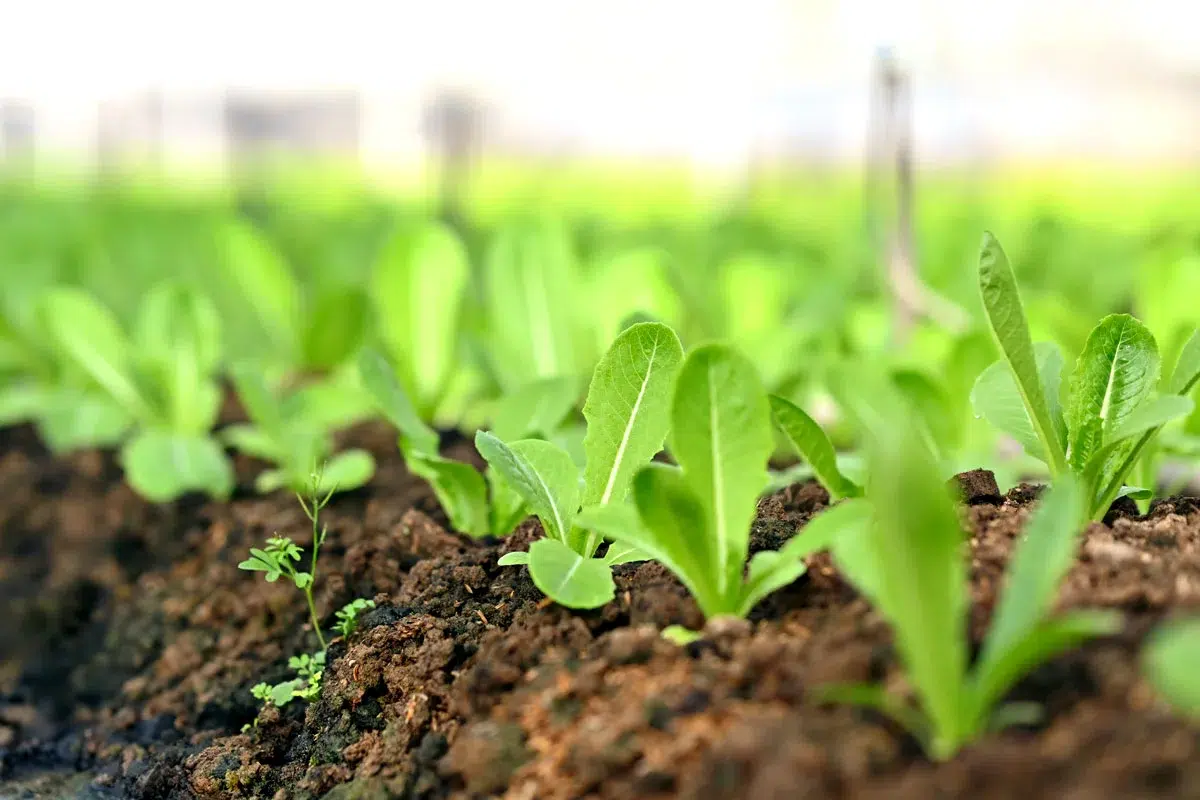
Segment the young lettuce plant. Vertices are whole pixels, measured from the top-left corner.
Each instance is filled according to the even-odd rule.
[[[866,505],[860,500],[847,501],[817,517],[778,551],[759,552],[747,562],[750,534],[759,496],[768,479],[767,464],[774,447],[767,395],[752,364],[727,345],[711,344],[690,352],[680,371],[670,406],[671,451],[680,466],[653,463],[641,469],[632,480],[633,505],[586,506],[577,522],[615,540],[614,548],[632,549],[663,564],[687,586],[707,619],[721,616],[744,617],[768,594],[791,583],[805,571],[804,557],[827,547],[834,538],[865,519]],[[678,641],[694,637],[691,633],[674,627],[664,633]]]
[[[937,462],[906,416],[893,415],[874,431],[866,498],[871,507],[871,523],[832,543],[835,564],[891,624],[898,653],[916,695],[916,705],[887,693],[880,685],[829,685],[819,693],[827,700],[866,706],[882,712],[910,731],[934,759],[946,759],[989,729],[1029,719],[1029,707],[997,704],[1020,678],[1038,664],[1088,639],[1116,631],[1121,619],[1114,611],[1079,611],[1048,619],[1058,584],[1073,562],[1086,496],[1078,479],[1066,472],[1048,491],[1026,526],[1025,537],[1016,547],[1005,586],[977,661],[968,668],[968,573],[964,550],[967,541]]]
[[[583,444],[586,464],[582,474],[567,451],[554,443],[530,438],[506,443],[491,433],[478,432],[475,446],[493,469],[499,472],[541,522],[546,536],[532,544],[528,552],[511,552],[500,558],[500,565],[527,565],[534,583],[545,594],[563,606],[592,609],[612,600],[615,590],[610,567],[647,557],[634,548],[613,545],[602,558],[595,557],[603,531],[591,530],[579,514],[581,504],[585,510],[622,506],[635,471],[660,452],[668,430],[671,390],[684,355],[676,333],[662,323],[638,323],[621,332],[596,366],[583,411],[588,427]]]
[[[153,289],[141,302],[133,338],[126,335],[111,312],[84,291],[66,288],[52,290],[45,299],[46,323],[55,346],[134,420],[134,433],[121,446],[120,459],[130,484],[143,496],[155,502],[168,501],[190,491],[204,491],[216,497],[228,497],[234,484],[232,469],[219,443],[210,434],[219,410],[221,394],[216,378],[220,357],[220,325],[216,311],[202,294],[169,282]]]
[[[472,465],[444,457],[439,452],[440,440],[437,432],[422,420],[397,376],[397,372],[381,352],[369,348],[360,355],[359,370],[362,381],[380,411],[399,431],[398,444],[408,469],[429,483],[454,529],[471,537],[504,536],[511,532],[527,514],[522,499],[492,468],[482,473]]]
[[[976,412],[1020,443],[1028,453],[1047,464],[1053,481],[1072,473],[1085,484],[1085,519],[1101,519],[1116,498],[1146,492],[1124,484],[1141,454],[1166,423],[1188,414],[1194,405],[1188,395],[1200,377],[1200,345],[1194,353],[1185,353],[1163,394],[1153,396],[1162,369],[1155,339],[1146,327],[1126,313],[1107,316],[1093,329],[1070,377],[1065,405],[1060,399],[1063,358],[1057,347],[1049,342],[1034,346],[1009,261],[990,233],[983,239],[978,278],[985,312],[1004,358],[980,374],[971,396]]]
[[[306,412],[305,394],[297,392],[282,395],[272,387],[261,364],[243,363],[231,367],[231,377],[241,402],[251,420],[250,424],[233,425],[223,430],[221,436],[229,445],[243,453],[276,464],[275,468],[262,472],[255,481],[255,490],[264,494],[283,487],[297,493],[304,491],[317,465],[324,465],[320,471],[322,483],[316,490],[322,494],[328,491],[348,491],[361,487],[373,476],[375,463],[370,453],[358,448],[332,455],[332,438],[319,419]]]

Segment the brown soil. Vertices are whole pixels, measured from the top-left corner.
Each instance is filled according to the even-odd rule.
[[[277,530],[306,544],[307,522],[292,498],[249,494],[253,465],[238,464],[243,490],[227,505],[191,499],[155,509],[123,487],[111,458],[89,453],[64,462],[48,458],[25,428],[0,431],[0,603],[0,796],[112,798],[637,798],[964,797],[1200,797],[1200,735],[1155,700],[1136,668],[1139,642],[1162,615],[1200,606],[1200,506],[1186,498],[1158,503],[1145,519],[1115,511],[1109,525],[1091,525],[1060,598],[1061,606],[1113,607],[1128,612],[1124,631],[1045,665],[1018,686],[1013,696],[1046,704],[1044,725],[989,736],[946,764],[931,764],[908,737],[872,713],[811,703],[809,689],[832,680],[882,680],[902,690],[886,625],[819,555],[801,580],[765,600],[748,623],[719,625],[702,641],[680,649],[657,636],[667,624],[700,625],[699,611],[677,581],[653,563],[619,567],[617,599],[597,612],[574,613],[545,602],[522,569],[496,567],[497,556],[539,535],[532,521],[504,543],[472,542],[450,534],[429,491],[405,473],[388,431],[368,426],[352,436],[379,456],[382,469],[369,487],[333,500],[318,581],[318,607],[328,630],[334,610],[358,595],[378,601],[349,641],[332,642],[321,699],[260,712],[249,687],[288,677],[286,658],[317,647],[296,589],[235,569],[249,547]],[[982,473],[960,480],[973,537],[973,637],[982,634],[1009,554],[1037,492],[1023,485],[1001,499]],[[801,484],[762,501],[753,547],[775,548],[828,502],[820,487]],[[449,444],[459,457],[474,457],[462,442]]]

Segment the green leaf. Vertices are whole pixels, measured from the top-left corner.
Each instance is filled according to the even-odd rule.
[[[522,440],[508,445],[490,433],[479,431],[475,439],[476,448],[492,469],[499,471],[509,485],[521,495],[531,510],[541,521],[547,536],[567,544],[579,503],[579,474],[568,453],[549,442],[538,440]]]
[[[300,325],[301,289],[287,263],[271,242],[250,224],[233,220],[223,223],[217,238],[220,256],[218,263],[224,274],[237,288],[277,352],[287,358],[298,358],[301,338]]]
[[[53,453],[61,454],[85,448],[115,446],[123,439],[135,422],[130,413],[109,396],[92,391],[86,392],[64,389],[49,394],[44,397],[36,422],[39,435]]]
[[[154,502],[166,502],[191,491],[203,491],[212,496],[223,499],[228,497],[234,487],[234,475],[230,464],[224,453],[214,439],[204,436],[189,436],[151,430],[139,434],[121,449],[121,461],[130,485],[143,496]]]
[[[771,395],[769,399],[772,413],[776,424],[805,461],[811,466],[813,473],[834,499],[859,496],[862,492],[861,488],[844,476],[838,468],[837,456],[832,444],[822,428],[806,413],[788,400],[777,395]]]
[[[1110,435],[1110,441],[1092,456],[1084,474],[1087,485],[1093,491],[1090,512],[1093,519],[1102,517],[1114,501],[1120,497],[1127,496],[1138,498],[1147,492],[1146,499],[1153,498],[1153,491],[1121,486],[1143,452],[1168,421],[1189,414],[1194,404],[1190,397],[1166,395],[1144,403],[1128,416],[1122,425]],[[1114,454],[1120,454],[1114,464]]]
[[[954,407],[943,385],[925,372],[915,369],[897,369],[891,375],[892,381],[909,402],[912,410],[933,450],[941,461],[956,452],[961,442],[960,424]]]
[[[361,379],[380,411],[400,432],[403,438],[409,442],[409,450],[415,455],[436,456],[439,449],[439,438],[437,432],[425,424],[418,415],[411,401],[401,386],[393,369],[384,356],[376,350],[367,349],[362,353],[358,362]]]
[[[593,505],[624,501],[634,473],[661,450],[670,424],[671,392],[683,358],[682,346],[672,329],[658,323],[639,323],[620,334],[595,369],[583,411],[588,424],[584,445],[586,456],[583,505]]]
[[[663,629],[661,633],[662,638],[678,646],[683,647],[701,640],[705,637],[702,631],[694,631],[680,625],[670,625]]]
[[[579,526],[594,530],[617,542],[640,550],[675,574],[696,599],[706,617],[736,612],[736,597],[726,600],[717,586],[718,557],[715,540],[709,533],[706,509],[689,486],[679,469],[661,464],[651,464],[639,471],[633,480],[633,493],[637,514],[624,505],[586,506],[578,518]]]
[[[343,363],[355,353],[363,341],[370,316],[369,300],[362,289],[354,286],[338,286],[327,290],[318,295],[311,309],[305,318],[305,327],[301,344],[304,364],[313,367],[327,369]]]
[[[400,382],[426,417],[432,414],[445,389],[458,358],[461,311],[470,276],[470,267],[466,249],[453,231],[439,224],[427,224],[417,231],[402,229],[393,234],[376,264],[371,287],[382,337],[395,361],[401,367]]]
[[[977,667],[980,675],[988,674],[997,662],[1036,627],[1051,609],[1060,582],[1074,561],[1081,527],[1086,518],[1086,495],[1078,480],[1069,474],[1063,474],[1046,493],[1025,528],[1025,535],[1016,548],[1008,570],[1007,583],[989,629]],[[988,704],[1000,698],[991,697]]]
[[[240,362],[232,365],[228,371],[239,401],[252,422],[268,436],[275,439],[282,438],[285,424],[280,401],[268,380],[268,371],[263,364],[254,362]]]
[[[402,438],[401,449],[407,467],[412,473],[428,481],[454,529],[473,537],[481,537],[490,534],[487,486],[483,477],[473,466],[420,451]]]
[[[742,594],[739,616],[746,616],[764,597],[798,579],[805,571],[804,559],[815,553],[829,548],[844,536],[859,534],[870,523],[870,506],[862,500],[850,500],[823,512],[810,521],[778,551],[762,551],[751,558]]]
[[[686,359],[678,378],[672,407],[673,453],[682,468],[685,481],[705,511],[706,525],[692,534],[695,539],[701,531],[711,539],[716,559],[711,576],[721,597],[738,598],[749,541],[749,527],[756,512],[757,497],[768,482],[767,462],[774,449],[769,402],[752,364],[731,348],[721,345],[705,345],[693,351]],[[645,507],[638,505],[647,523]]]
[[[1041,622],[1015,639],[984,668],[979,668],[974,675],[969,689],[971,706],[970,733],[977,733],[987,728],[991,708],[1021,677],[1040,664],[1095,637],[1112,634],[1119,629],[1121,621],[1120,612],[1104,610],[1085,610],[1066,614],[1057,618]]]
[[[1093,455],[1152,392],[1159,378],[1160,362],[1154,337],[1142,324],[1129,315],[1122,314],[1108,316],[1093,330],[1078,361],[1071,379],[1070,400],[1067,417],[1070,438],[1068,451],[1071,468],[1077,472],[1082,472]]]
[[[581,556],[558,540],[543,538],[532,543],[528,554],[530,575],[535,585],[547,596],[559,604],[570,608],[583,609],[597,608],[611,601],[616,593],[610,567],[601,560]]]
[[[873,599],[894,629],[897,649],[935,732],[931,747],[939,752],[957,747],[963,738],[964,683],[967,655],[966,645],[967,577],[963,554],[964,538],[955,509],[938,467],[904,414],[883,411],[893,424],[877,430],[878,440],[871,454],[871,481],[867,493],[875,508],[875,524],[868,526],[867,546],[875,552],[875,573],[868,578],[877,582]]]
[[[1011,370],[1006,361],[997,361],[980,374],[971,392],[970,399],[975,412],[987,419],[990,424],[1017,440],[1030,455],[1050,464],[1044,444],[1039,437]],[[1058,397],[1064,361],[1060,349],[1054,343],[1038,343],[1034,348],[1039,379],[1044,390],[1056,440],[1065,444],[1066,431]]]
[[[1065,454],[1055,432],[1056,427],[1039,374],[1037,359],[1012,269],[1000,245],[990,233],[984,233],[979,264],[979,283],[983,304],[992,332],[1016,380],[1018,391],[1026,408],[1037,439],[1041,440],[1046,462],[1055,476],[1067,468]]]
[[[214,377],[221,359],[221,323],[216,309],[207,297],[188,287],[169,282],[157,286],[146,295],[139,306],[134,339],[137,346],[137,361],[152,380],[171,429],[181,433],[205,433],[213,427],[219,410],[220,396]]]
[[[539,221],[508,226],[499,230],[493,238],[486,259],[485,305],[487,313],[489,349],[503,389],[511,391],[533,379],[576,374],[573,289],[577,284],[576,266],[567,233],[561,225]]]
[[[1178,358],[1168,385],[1168,393],[1182,395],[1189,394],[1200,379],[1200,330],[1196,330],[1191,336],[1183,347]]]
[[[34,419],[46,402],[47,391],[32,382],[17,382],[12,384],[0,387],[0,427],[22,423]]]
[[[612,542],[609,547],[603,559],[610,567],[628,563],[651,560],[648,554],[626,543]]]
[[[574,407],[578,399],[578,383],[574,377],[564,376],[534,381],[504,396],[497,405],[492,417],[492,432],[503,441],[512,441],[534,437],[549,439],[557,430]]]
[[[529,512],[524,499],[498,471],[489,467],[483,474],[488,485],[490,497],[489,528],[491,535],[498,537],[507,536],[528,516]]]
[[[286,449],[262,428],[255,425],[245,424],[238,424],[224,427],[220,432],[220,439],[229,446],[241,453],[270,462],[279,462],[285,457]]]
[[[370,453],[360,449],[350,449],[337,454],[326,462],[321,473],[321,481],[317,488],[318,493],[323,495],[333,491],[353,491],[369,482],[374,473],[375,463]]]
[[[254,485],[255,491],[260,494],[268,494],[278,490],[290,484],[294,486],[302,480],[299,475],[292,478],[281,469],[269,469],[262,472],[256,477]]]
[[[1197,666],[1200,662],[1200,619],[1193,618],[1166,622],[1152,633],[1143,652],[1144,671],[1154,688],[1177,712],[1200,720],[1200,680],[1197,673]]]
[[[60,349],[82,369],[129,413],[144,420],[153,418],[153,412],[138,386],[134,372],[132,347],[111,312],[82,291],[74,289],[58,289],[47,293],[44,299],[45,319],[50,334]]]
[[[527,565],[529,562],[529,552],[518,551],[516,552],[510,552],[503,555],[498,559],[497,564],[500,566],[508,566]]]

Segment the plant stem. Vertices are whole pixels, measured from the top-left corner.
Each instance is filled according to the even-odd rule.
[[[312,512],[310,516],[312,523],[312,549],[310,573],[312,577],[305,591],[310,613],[315,630],[323,650],[327,649],[327,644],[320,627],[313,596],[313,590],[317,576],[317,565],[319,550],[324,538],[323,533],[319,531],[318,521],[319,517],[319,508],[316,503],[314,495]]]

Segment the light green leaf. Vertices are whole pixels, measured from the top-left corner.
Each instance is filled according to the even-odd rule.
[[[980,375],[971,391],[970,400],[976,414],[983,416],[993,426],[1017,440],[1029,455],[1049,464],[1044,444],[1038,435],[1010,368],[1004,360],[994,363]],[[1065,444],[1066,431],[1058,397],[1064,361],[1060,350],[1055,343],[1038,343],[1034,348],[1039,380],[1044,390],[1056,440]]]
[[[610,567],[628,563],[651,560],[648,554],[626,543],[612,542],[609,547],[603,559]]]
[[[579,479],[578,472],[568,453],[551,443],[539,440],[522,440],[508,445],[488,432],[480,431],[475,436],[476,448],[492,469],[497,470],[514,490],[520,494],[531,510],[541,521],[547,536],[567,544],[579,504]]]
[[[31,382],[15,382],[9,385],[0,386],[0,426],[14,425],[34,419],[46,403],[48,392],[41,387]]]
[[[1012,269],[1000,245],[990,233],[985,233],[981,249],[979,267],[979,283],[984,309],[999,347],[1016,380],[1017,389],[1028,412],[1037,439],[1041,440],[1046,462],[1054,475],[1066,470],[1067,465],[1064,452],[1055,432],[1056,427],[1039,374],[1037,359]]]
[[[107,395],[64,389],[45,396],[36,420],[39,435],[53,453],[60,454],[91,447],[110,447],[118,444],[134,424],[134,419],[128,411]]]
[[[702,631],[694,631],[680,625],[670,625],[663,629],[661,633],[662,638],[678,646],[683,647],[701,640],[705,637]]]
[[[588,424],[584,446],[586,455],[584,506],[624,501],[633,474],[661,450],[670,424],[671,392],[683,358],[682,346],[672,329],[658,323],[641,323],[623,331],[596,367],[583,411]]]
[[[936,734],[935,749],[956,747],[963,737],[964,679],[967,658],[965,630],[967,603],[963,535],[955,508],[938,467],[904,414],[895,414],[892,425],[879,428],[870,463],[871,482],[866,493],[875,507],[875,524],[868,526],[868,547],[875,551],[874,574],[867,579],[878,582],[873,599],[894,629],[897,649]]]
[[[752,364],[731,348],[721,345],[705,345],[693,351],[685,361],[677,381],[672,410],[673,452],[694,497],[702,504],[707,522],[702,530],[712,538],[716,560],[713,576],[720,596],[737,598],[749,542],[749,527],[755,515],[758,496],[767,483],[767,462],[774,449],[769,402]],[[648,525],[646,510],[639,502],[639,509]]]
[[[527,565],[529,562],[529,552],[518,551],[516,552],[510,552],[503,555],[498,559],[497,564],[500,566],[508,566]]]
[[[462,306],[470,276],[470,267],[466,249],[453,231],[439,224],[428,224],[418,230],[399,229],[392,237],[380,256],[372,280],[372,295],[375,301],[380,333],[392,356],[401,369],[400,383],[415,401],[423,416],[430,417],[444,392],[458,358]]]
[[[494,236],[486,258],[485,285],[489,348],[502,386],[510,392],[533,379],[576,374],[573,289],[577,284],[576,268],[567,233],[561,225],[547,222],[522,222],[502,229]]]
[[[671,283],[668,256],[661,250],[652,246],[621,251],[608,257],[594,269],[589,299],[596,327],[599,349],[604,347],[626,327],[628,320],[638,314],[649,315],[650,319],[637,321],[659,321],[669,324],[676,324],[681,318],[681,304],[679,294]]]
[[[1168,385],[1168,393],[1182,395],[1189,394],[1200,379],[1200,330],[1196,330],[1191,336],[1183,347],[1178,358]]]
[[[817,552],[828,549],[844,536],[859,534],[870,523],[870,506],[863,500],[851,500],[825,511],[812,519],[778,551],[765,551],[757,553],[751,558],[742,594],[739,616],[746,616],[760,601],[773,592],[792,583],[805,572],[804,559]]]
[[[401,451],[408,469],[414,474],[428,481],[447,516],[453,529],[473,537],[482,537],[490,534],[487,484],[482,475],[471,465],[447,459],[419,450],[402,437],[401,442]]]
[[[928,749],[930,745],[931,733],[929,721],[918,709],[912,707],[901,698],[888,693],[882,686],[867,684],[827,684],[817,687],[814,691],[815,699],[821,702],[843,704],[869,709],[890,718]]]
[[[363,341],[370,316],[369,300],[361,288],[353,286],[335,286],[319,294],[305,317],[301,346],[304,364],[313,367],[328,369],[343,363],[355,353]]]
[[[838,468],[837,456],[832,444],[822,428],[802,410],[788,400],[777,395],[771,395],[769,399],[772,413],[776,424],[793,446],[811,467],[814,474],[834,499],[861,496],[861,488],[844,476]]]
[[[511,441],[532,437],[551,438],[578,401],[578,382],[574,377],[564,376],[537,380],[505,395],[498,403],[492,416],[492,432],[503,441]]]
[[[439,438],[437,432],[425,424],[418,415],[411,401],[401,386],[393,369],[384,356],[376,350],[368,349],[361,354],[358,364],[363,384],[374,400],[381,413],[400,431],[401,435],[409,444],[409,449],[412,453],[436,457],[439,449]]]
[[[493,468],[487,468],[483,474],[489,489],[490,500],[489,521],[489,530],[492,536],[501,537],[509,535],[530,513],[522,496]]]
[[[578,609],[597,608],[611,601],[616,593],[610,567],[601,560],[581,556],[557,540],[543,537],[530,545],[528,566],[533,583],[547,596],[560,605]]]
[[[954,407],[943,384],[922,370],[902,367],[893,371],[891,377],[894,384],[909,402],[913,412],[937,457],[941,460],[956,452],[961,442],[961,426]]]
[[[1152,392],[1159,378],[1160,362],[1154,337],[1142,324],[1129,315],[1121,314],[1108,316],[1092,331],[1072,375],[1067,419],[1070,438],[1068,452],[1071,468],[1081,473],[1093,455]]]
[[[277,440],[271,436],[262,428],[256,425],[246,424],[236,424],[224,428],[220,431],[219,438],[226,444],[239,452],[265,461],[274,462],[282,461],[286,455],[286,448]]]
[[[45,321],[50,333],[58,347],[130,413],[144,420],[153,419],[153,411],[138,386],[134,372],[132,347],[111,312],[82,291],[74,289],[58,289],[47,293],[44,299]]]
[[[268,371],[262,364],[251,362],[240,362],[231,366],[229,374],[239,401],[252,422],[268,436],[278,439],[284,435],[284,419],[280,409],[281,404],[267,377]]]
[[[1017,546],[1009,567],[1007,582],[987,635],[977,668],[982,675],[988,673],[1001,658],[1036,627],[1051,609],[1058,586],[1074,560],[1081,526],[1086,518],[1086,498],[1084,489],[1073,475],[1065,474],[1060,476],[1046,493],[1026,526],[1024,537]]]
[[[1200,619],[1193,618],[1172,621],[1163,624],[1152,633],[1143,651],[1142,659],[1145,673],[1155,689],[1179,713],[1195,719],[1200,719],[1200,679],[1198,679],[1197,666],[1200,662]]]
[[[360,449],[350,449],[335,455],[326,462],[321,472],[321,480],[317,491],[323,495],[331,491],[353,491],[369,482],[374,473],[375,463],[370,453]]]
[[[248,299],[247,304],[276,350],[286,358],[298,358],[301,338],[300,323],[301,289],[287,263],[270,241],[250,224],[233,220],[223,223],[216,239],[220,250],[219,264],[224,274],[238,289],[241,296]]]
[[[121,449],[121,462],[130,485],[140,494],[153,502],[164,502],[172,500],[190,491],[202,491],[214,497],[225,499],[232,491],[235,482],[232,468],[224,453],[214,439],[203,436],[190,436],[150,430],[139,434]]]
[[[283,470],[277,469],[269,469],[262,472],[256,477],[254,486],[257,493],[262,494],[268,494],[283,488],[289,484],[289,476]]]

